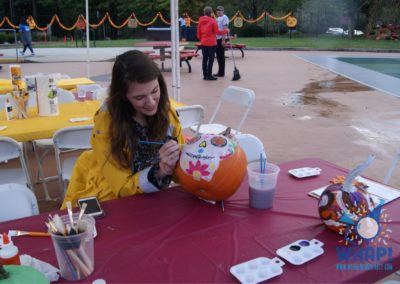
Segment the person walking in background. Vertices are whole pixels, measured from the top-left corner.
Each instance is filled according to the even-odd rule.
[[[23,44],[23,50],[24,51],[20,52],[22,56],[25,52],[28,47],[31,52],[31,55],[35,55],[32,46],[32,37],[29,25],[26,20],[25,18],[21,18],[19,26],[19,31],[21,34],[21,40]]]
[[[183,15],[183,16],[185,23],[185,38],[187,41],[188,37],[188,36],[191,24],[191,20],[187,13],[185,12]]]
[[[203,58],[202,62],[203,80],[217,80],[217,78],[212,75],[212,70],[216,49],[217,44],[216,35],[223,35],[229,32],[228,28],[221,30],[218,29],[217,21],[211,16],[212,12],[212,8],[208,6],[204,8],[204,16],[200,16],[199,23],[197,29],[197,36],[200,40]]]
[[[218,73],[214,74],[213,75],[213,76],[220,77],[224,77],[225,73],[225,47],[224,47],[226,35],[217,35],[217,43],[216,54],[218,65]],[[218,18],[217,19],[218,28],[219,30],[223,30],[228,27],[229,23],[229,19],[224,13],[224,7],[219,5],[216,9]]]
[[[178,19],[180,30],[180,40],[182,41],[186,41],[186,25],[184,17],[186,15],[184,14]]]

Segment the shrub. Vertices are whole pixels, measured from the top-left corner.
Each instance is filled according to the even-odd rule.
[[[246,23],[245,22],[241,28],[237,28],[232,25],[230,28],[231,32],[230,32],[232,35],[237,34],[237,36],[242,37],[263,37],[264,35],[264,29],[260,26],[256,24]]]

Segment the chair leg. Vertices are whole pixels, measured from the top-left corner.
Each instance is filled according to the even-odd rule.
[[[45,150],[42,155],[39,155],[38,151],[38,147],[36,147],[34,142],[33,141],[32,145],[35,156],[37,162],[37,166],[38,166],[36,178],[35,183],[42,183],[45,195],[45,199],[48,200],[50,200],[50,198],[48,190],[47,183],[44,178],[42,165],[42,161],[45,155],[47,154],[48,150]]]

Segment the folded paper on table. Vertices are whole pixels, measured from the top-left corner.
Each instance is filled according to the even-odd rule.
[[[70,118],[69,121],[72,122],[77,122],[88,121],[92,119],[89,117],[76,117],[74,118]]]
[[[38,75],[35,80],[36,80],[37,103],[38,111],[39,116],[55,116],[59,115],[59,111],[58,100],[57,95],[55,89],[54,80],[51,76],[43,75]]]
[[[373,200],[375,204],[379,204],[381,199],[385,200],[384,201],[384,205],[400,197],[400,190],[394,188],[365,178],[358,176],[356,180],[368,186],[367,190],[370,195],[371,195]],[[314,190],[313,190],[308,193],[308,195],[312,197],[319,198],[324,190],[326,189],[327,185]]]

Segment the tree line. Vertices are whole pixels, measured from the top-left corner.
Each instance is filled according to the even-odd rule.
[[[239,10],[247,19],[255,19],[264,11],[277,16],[286,14],[291,11],[298,20],[298,29],[305,33],[322,33],[329,27],[341,27],[347,30],[359,29],[369,34],[377,24],[382,23],[400,24],[400,1],[396,0],[273,0],[266,1],[258,0],[222,0],[214,1],[180,0],[179,5],[180,13],[186,12],[195,19],[202,15],[203,8],[208,5],[214,8],[219,5],[224,5],[227,16],[232,16]],[[56,13],[65,24],[73,25],[79,14],[85,14],[85,0],[3,0],[0,6],[0,18],[7,16],[14,24],[18,24],[21,17],[33,16],[39,25],[46,25]],[[150,21],[157,12],[161,12],[164,16],[169,17],[170,0],[133,0],[129,1],[123,0],[89,0],[90,22],[97,22],[107,11],[115,22],[125,20],[133,11],[141,21]],[[113,34],[118,33],[107,26],[107,32]],[[262,23],[255,23],[261,26]],[[353,32],[349,32],[350,37]]]

